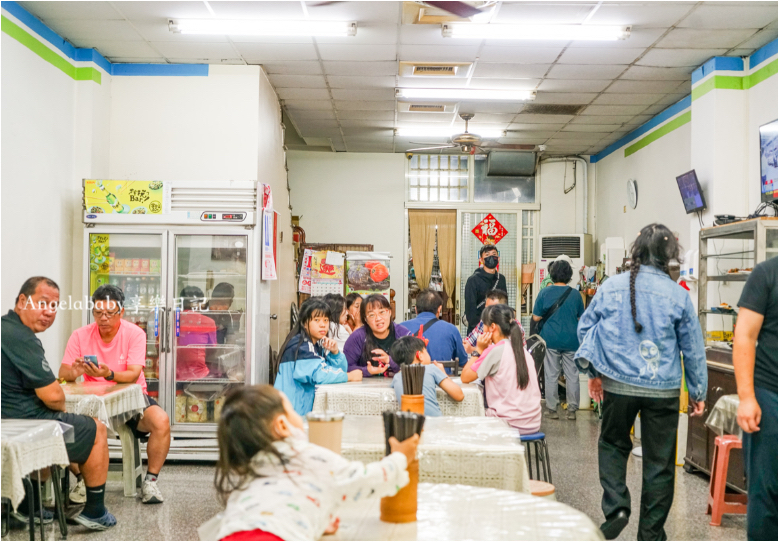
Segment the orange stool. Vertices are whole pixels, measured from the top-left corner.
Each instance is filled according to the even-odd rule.
[[[710,525],[715,526],[720,526],[723,514],[747,514],[747,495],[727,493],[726,487],[730,450],[735,449],[742,449],[742,442],[738,437],[731,435],[715,437],[715,448],[712,463],[712,468],[710,480],[710,491],[708,499],[707,514],[711,514],[712,518]]]

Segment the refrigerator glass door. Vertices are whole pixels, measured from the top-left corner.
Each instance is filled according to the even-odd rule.
[[[149,396],[159,401],[159,374],[160,340],[164,331],[162,321],[165,303],[164,297],[165,283],[162,271],[162,257],[164,242],[162,234],[141,234],[107,233],[89,233],[89,276],[88,289],[90,298],[100,285],[111,284],[121,289],[125,298],[123,319],[140,327],[146,332],[147,340],[145,364],[142,374],[146,382]],[[87,314],[87,324],[95,321],[94,312],[90,310]]]
[[[171,369],[175,387],[175,401],[174,424],[216,423],[219,419],[225,395],[232,386],[244,384],[246,380],[247,272],[247,259],[248,235],[175,235],[174,300],[171,320],[173,364]]]

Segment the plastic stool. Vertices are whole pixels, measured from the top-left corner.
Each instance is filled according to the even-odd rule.
[[[731,435],[715,437],[715,448],[713,456],[707,510],[706,514],[711,514],[712,518],[710,525],[715,526],[720,526],[723,514],[747,514],[747,495],[726,493],[726,485],[730,452],[734,449],[742,449],[742,442],[738,437]]]
[[[556,501],[556,490],[554,485],[538,480],[530,480],[530,491],[532,495],[538,497],[553,501]]]
[[[547,444],[545,438],[545,434],[540,432],[524,435],[520,435],[521,442],[525,443],[525,454],[528,466],[529,476],[533,480],[532,457],[529,444],[533,444],[535,450],[536,470],[539,481],[542,472],[541,467],[543,465],[543,471],[544,481],[552,484],[551,468],[550,464]]]

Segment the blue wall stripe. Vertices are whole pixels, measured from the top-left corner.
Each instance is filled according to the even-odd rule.
[[[615,151],[634,140],[650,131],[659,125],[687,109],[691,107],[691,97],[689,95],[676,103],[672,105],[644,124],[635,130],[629,133],[616,142],[608,146],[596,155],[591,157],[590,162],[595,163],[603,159]]]
[[[65,40],[36,17],[14,1],[0,1],[0,6],[57,49],[73,61],[93,62],[108,73],[112,75],[125,76],[208,76],[208,65],[202,64],[113,64],[106,59],[97,51],[91,48],[76,48]]]
[[[769,58],[777,54],[777,49],[779,40],[774,40],[758,50],[749,57],[749,68],[752,69]]]
[[[205,64],[112,64],[113,75],[120,76],[208,76],[209,66]]]
[[[715,71],[744,71],[744,63],[742,57],[713,57],[692,73],[692,85]]]

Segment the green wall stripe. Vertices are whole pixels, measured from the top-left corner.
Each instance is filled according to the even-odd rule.
[[[691,121],[691,111],[687,111],[674,119],[665,124],[656,130],[634,144],[626,148],[624,154],[626,158],[631,155],[667,134],[684,125]]]
[[[93,81],[101,85],[101,72],[93,67],[76,67],[25,30],[13,22],[5,16],[1,16],[0,29],[5,33],[22,44],[44,60],[60,70],[67,75],[77,81]]]
[[[704,82],[696,86],[692,90],[692,100],[694,101],[711,91],[715,89],[736,90],[746,90],[751,88],[772,76],[777,74],[777,58],[760,69],[749,75],[745,76],[733,76],[715,75],[711,77]]]

